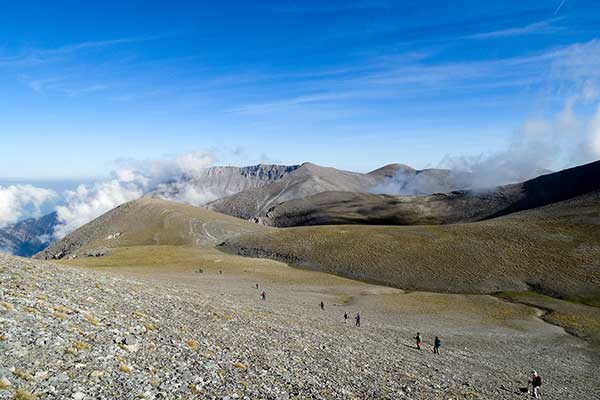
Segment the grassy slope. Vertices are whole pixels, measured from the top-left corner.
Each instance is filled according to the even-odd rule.
[[[384,284],[406,289],[443,292],[488,293],[511,290],[522,291],[533,289],[556,297],[565,297],[594,302],[600,300],[600,196],[596,194],[529,212],[477,223],[440,226],[330,226],[290,228],[240,236],[227,241],[223,248],[240,254],[278,259],[297,265],[324,271],[355,279]]]
[[[192,245],[198,247],[213,248],[215,244],[238,234],[269,230],[268,228],[201,208],[153,198],[142,198],[119,206],[78,229],[37,255],[36,258],[52,258],[59,253],[64,253],[63,257],[80,256],[90,251],[142,245]]]

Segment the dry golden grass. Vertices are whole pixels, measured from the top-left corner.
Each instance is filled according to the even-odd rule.
[[[99,321],[90,313],[89,312],[85,312],[84,314],[83,312],[83,316],[86,321],[95,326],[97,326],[99,325]]]
[[[14,375],[19,378],[26,381],[29,381],[33,379],[33,376],[28,372],[22,369],[18,368],[13,371],[13,373]]]
[[[11,385],[10,381],[7,380],[9,379],[4,378],[0,378],[0,390],[6,390],[11,387]]]
[[[143,324],[145,325],[144,326],[147,331],[154,331],[158,329],[157,325],[153,324],[155,323],[148,322]]]
[[[15,393],[14,398],[16,400],[37,400],[38,396],[26,390],[22,389],[17,389]]]
[[[90,348],[89,344],[81,341],[77,341],[73,343],[73,347],[80,351],[87,350]]]
[[[133,372],[133,370],[131,366],[127,363],[125,361],[121,361],[119,364],[118,368],[121,372],[129,374]]]
[[[239,362],[233,362],[232,364],[235,368],[245,370],[247,369],[247,365],[243,363]]]
[[[147,276],[158,279],[171,279],[178,276],[184,276],[188,278],[192,276],[200,277],[218,274],[219,270],[223,270],[224,276],[235,276],[277,283],[302,284],[309,282],[316,286],[332,286],[336,285],[351,286],[362,286],[360,282],[332,275],[320,274],[305,270],[300,270],[278,261],[250,258],[227,254],[214,248],[201,248],[186,246],[166,246],[137,246],[114,249],[111,254],[103,257],[93,257],[59,261],[60,264],[97,269],[107,271]],[[204,270],[203,274],[196,273],[200,267]]]
[[[195,340],[191,339],[186,342],[186,343],[191,350],[194,351],[198,351],[199,347],[199,343]]]

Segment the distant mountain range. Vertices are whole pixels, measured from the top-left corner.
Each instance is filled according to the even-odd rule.
[[[365,174],[340,170],[333,168],[323,167],[310,163],[304,163],[292,172],[278,180],[262,186],[240,192],[208,203],[207,208],[215,211],[245,219],[259,220],[266,215],[268,211],[285,202],[301,199],[321,193],[333,191],[361,193],[386,193],[424,195],[439,192],[444,192],[466,188],[468,181],[463,174],[452,174],[449,170],[437,169],[417,170],[401,164],[391,164]]]
[[[57,213],[53,212],[38,218],[29,218],[0,229],[0,249],[4,252],[21,256],[30,256],[42,250],[54,241],[54,229],[58,222]]]
[[[309,196],[288,201],[270,208],[259,220],[262,224],[278,227],[286,227],[316,225],[360,224],[379,225],[406,225],[447,224],[473,222],[493,218],[558,202],[600,190],[600,161],[540,176],[523,182],[482,190],[457,190],[420,196],[396,196],[350,191],[325,191]]]
[[[296,207],[294,202],[315,197],[316,204],[326,199],[336,202],[349,194],[337,198],[319,194],[335,192],[352,193],[366,198],[376,194],[421,196],[467,189],[470,184],[470,175],[444,169],[432,169],[418,170],[402,164],[390,164],[368,173],[358,173],[320,166],[310,163],[289,166],[265,164],[243,167],[210,167],[191,176],[185,176],[159,184],[144,197],[164,199],[188,204],[204,206],[213,211],[248,220],[274,225],[282,224],[288,226],[290,222],[280,223],[282,214],[288,215],[287,208],[278,208],[284,203]],[[24,220],[0,230],[0,250],[22,256],[30,256],[45,248],[54,238],[54,228],[59,223],[57,214],[54,212],[40,218]],[[304,224],[290,214],[294,224]]]

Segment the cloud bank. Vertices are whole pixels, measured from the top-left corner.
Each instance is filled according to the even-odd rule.
[[[0,228],[18,221],[25,215],[39,215],[43,205],[56,197],[56,193],[51,190],[37,187],[30,185],[12,185],[8,186],[0,186]]]
[[[166,159],[137,160],[129,159],[122,159],[118,160],[109,180],[87,185],[80,185],[77,189],[65,192],[65,204],[57,207],[57,212],[59,223],[55,229],[55,237],[61,238],[79,227],[121,204],[138,199],[150,191],[167,183],[176,183],[182,186],[185,190],[172,196],[165,194],[163,198],[193,204],[203,204],[203,199],[210,198],[210,194],[202,193],[200,189],[186,186],[185,182],[198,175],[217,160],[212,153],[207,151],[194,151]]]

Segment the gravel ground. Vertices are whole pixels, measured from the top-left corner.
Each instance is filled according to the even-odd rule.
[[[0,255],[0,399],[175,399],[184,398],[221,399],[287,399],[292,398],[355,399],[509,399],[527,397],[517,393],[533,367],[544,376],[544,399],[598,399],[600,370],[597,354],[584,342],[538,320],[525,321],[521,327],[492,326],[455,315],[433,320],[425,315],[405,315],[392,312],[372,295],[335,306],[340,297],[326,291],[285,285],[256,288],[246,280],[224,275],[167,280],[91,271]],[[353,323],[344,324],[340,318],[346,308],[352,317],[358,309],[363,313],[363,327],[355,328]],[[433,332],[444,332],[441,356],[431,353],[430,340]],[[426,344],[421,352],[413,348],[411,338],[418,327],[423,332]],[[267,290],[267,301],[259,300],[262,289]],[[317,307],[321,299],[327,304],[323,312]]]

